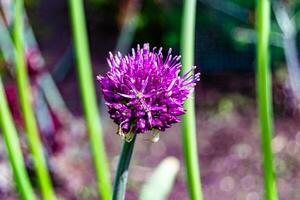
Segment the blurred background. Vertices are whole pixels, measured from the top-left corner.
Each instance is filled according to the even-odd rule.
[[[195,62],[201,74],[201,80],[196,88],[197,128],[201,175],[205,200],[258,200],[263,199],[263,188],[261,166],[259,131],[257,115],[255,80],[255,47],[256,43],[255,24],[255,0],[197,0]],[[35,108],[41,135],[46,149],[49,166],[56,190],[61,198],[67,199],[97,200],[97,189],[88,140],[82,115],[82,109],[74,58],[68,2],[57,0],[25,0],[27,17],[26,34],[26,53],[34,99]],[[151,46],[164,47],[165,53],[170,46],[178,55],[181,24],[182,0],[86,0],[85,5],[90,45],[95,81],[104,131],[107,153],[110,160],[110,168],[113,175],[116,167],[122,139],[116,134],[117,126],[109,119],[95,75],[106,73],[108,67],[106,60],[109,51],[126,53],[138,44],[149,42]],[[272,7],[271,60],[273,79],[273,93],[275,128],[272,144],[275,155],[279,195],[282,200],[300,199],[300,117],[299,113],[300,87],[300,71],[298,31],[300,27],[300,2],[295,0],[275,0]],[[180,169],[169,197],[170,200],[183,200],[188,199],[185,183],[182,155],[180,124],[161,134],[160,142],[154,143],[147,142],[148,135],[138,137],[129,177],[127,200],[137,200],[141,188],[160,161],[169,156],[175,156],[180,162]],[[10,0],[1,0],[0,23],[0,67],[13,116],[19,130],[27,167],[35,183],[31,159],[26,144],[13,73],[12,60],[11,36],[8,32],[11,27],[11,12]],[[0,199],[10,200],[17,199],[13,184],[13,179],[7,159],[2,137],[0,137]]]

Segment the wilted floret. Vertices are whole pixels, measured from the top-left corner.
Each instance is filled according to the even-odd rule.
[[[189,94],[199,79],[200,74],[193,74],[194,67],[188,72],[181,77],[179,75],[181,67],[180,60],[180,56],[171,56],[171,49],[169,49],[167,56],[164,60],[161,47],[157,52],[156,47],[151,51],[148,44],[144,44],[143,49],[138,45],[136,51],[133,48],[131,55],[123,56],[120,52],[116,55],[109,53],[108,63],[110,68],[106,75],[97,77],[100,83],[104,98],[109,111],[110,116],[119,126],[118,133],[124,136],[128,133],[133,134],[144,133],[149,130],[156,131],[165,131],[166,128],[170,128],[175,123],[180,122],[179,116],[185,113],[183,105]]]

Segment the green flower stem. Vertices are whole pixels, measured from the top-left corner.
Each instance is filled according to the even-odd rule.
[[[275,171],[273,161],[271,142],[272,136],[273,127],[272,110],[272,96],[271,77],[269,61],[269,46],[270,24],[270,0],[258,0],[257,3],[256,17],[257,39],[257,88],[259,115],[261,130],[261,141],[263,164],[264,181],[265,191],[265,195],[267,200],[278,200],[276,185]]]
[[[73,39],[75,43],[75,47],[77,60],[77,70],[80,84],[81,96],[82,101],[84,109],[85,117],[90,140],[91,147],[95,168],[98,181],[98,188],[103,200],[111,200],[111,185],[110,176],[107,157],[106,156],[103,138],[102,135],[102,128],[100,122],[100,117],[98,111],[94,85],[93,83],[93,79],[91,63],[90,59],[87,35],[85,21],[83,2],[82,0],[69,0],[69,4],[70,8],[72,25],[73,31]]]
[[[7,150],[8,155],[15,179],[16,185],[19,193],[22,200],[35,200],[36,198],[28,176],[22,155],[22,153],[18,136],[17,131],[14,125],[13,121],[8,105],[3,86],[2,81],[0,76],[0,126],[2,130],[3,135]]]
[[[194,98],[194,94],[191,94],[191,96],[186,102],[184,106],[187,112],[182,118],[182,129],[183,147],[186,169],[187,183],[189,194],[191,200],[202,200],[203,198],[200,176],[200,170],[199,166],[197,146],[196,129],[195,106]],[[182,65],[183,65],[182,72],[183,73],[187,72],[194,63],[194,53],[195,31],[196,5],[196,0],[184,0],[183,16],[181,36],[181,43]]]
[[[34,164],[37,175],[38,181],[41,191],[43,199],[48,200],[52,200],[56,199],[52,186],[50,177],[48,172],[47,167],[46,161],[44,157],[43,150],[39,135],[36,121],[32,106],[32,102],[31,91],[26,67],[24,54],[23,33],[23,0],[15,0],[14,24],[14,28],[13,33],[15,45],[15,53],[16,73],[16,77],[21,107],[26,131],[29,144],[29,147],[31,151]]]
[[[133,139],[129,142],[128,142],[124,140],[124,142],[119,160],[118,167],[116,173],[113,191],[113,200],[124,200],[125,198],[127,181],[128,177],[128,171],[135,143],[136,135],[134,135]]]

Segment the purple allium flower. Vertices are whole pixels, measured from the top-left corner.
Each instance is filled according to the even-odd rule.
[[[144,44],[143,49],[138,45],[136,51],[133,48],[131,55],[123,56],[119,51],[117,55],[109,54],[109,58],[107,59],[110,69],[104,76],[99,75],[97,78],[99,80],[103,95],[109,110],[110,117],[119,125],[119,129],[118,133],[124,136],[128,133],[133,134],[144,133],[149,130],[156,131],[165,131],[166,128],[170,128],[172,124],[180,122],[179,116],[186,112],[183,106],[185,100],[187,99],[190,92],[194,87],[199,79],[200,74],[193,74],[194,67],[181,77],[179,75],[181,67],[180,60],[180,56],[172,56],[170,48],[168,52],[167,57],[163,60],[162,47],[157,51],[155,47],[151,52],[149,44]]]

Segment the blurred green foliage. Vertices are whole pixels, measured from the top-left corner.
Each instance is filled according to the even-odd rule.
[[[196,53],[196,64],[200,67],[202,72],[221,72],[225,71],[246,72],[253,72],[254,68],[256,36],[254,31],[255,27],[255,0],[197,0]],[[134,38],[133,47],[138,43],[148,42],[155,46],[173,47],[178,53],[179,45],[180,31],[182,8],[182,2],[177,0],[170,0],[166,1],[158,0],[113,0],[109,1],[105,0],[85,0],[89,32],[95,40],[95,45],[108,35],[117,38],[125,19],[124,14],[128,5],[132,2],[137,5],[141,5],[137,15],[138,23]],[[271,43],[271,49],[272,67],[284,66],[284,53],[282,46],[281,31],[272,12]],[[300,27],[300,2],[295,0],[275,0],[285,3],[289,9],[290,15],[295,21],[297,31]],[[26,7],[31,10],[38,9],[38,5],[43,2],[39,0],[26,0]],[[34,14],[31,20],[35,23]],[[296,42],[299,47],[300,43]]]
[[[239,72],[246,71],[254,71],[254,59],[256,39],[255,30],[255,10],[254,12],[255,1],[233,0],[198,0],[198,6],[196,38],[196,64],[202,68],[202,71],[215,71],[219,72],[230,71],[235,71]],[[139,26],[137,32],[136,43],[143,41],[148,41],[157,46],[161,46],[173,47],[178,50],[179,43],[182,3],[176,0],[164,1],[157,1],[145,0],[142,7]],[[272,26],[271,47],[272,67],[276,68],[280,66],[284,63],[284,53],[282,47],[281,32],[272,13]],[[300,27],[298,21],[300,21],[299,9],[300,5],[299,1],[284,1],[290,10],[291,16],[294,16],[298,30]]]

